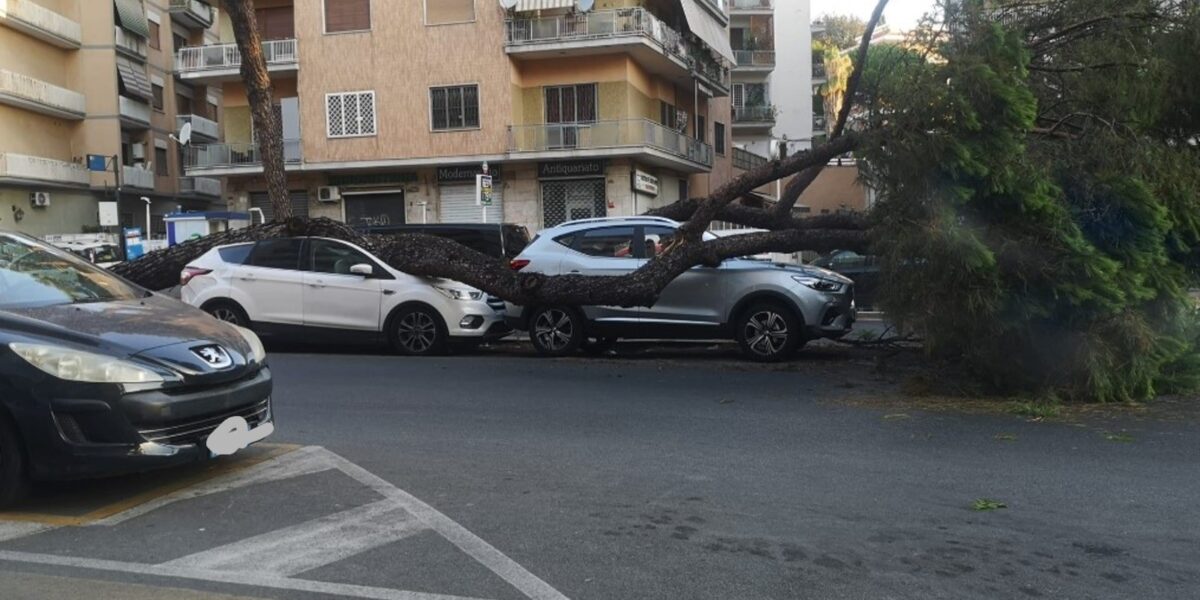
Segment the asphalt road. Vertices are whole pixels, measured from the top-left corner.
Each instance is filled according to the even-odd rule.
[[[260,550],[281,538],[338,555],[324,564],[302,555],[281,559],[275,568],[310,580],[467,597],[608,599],[981,598],[1200,598],[1200,472],[1197,468],[1200,433],[1192,421],[1123,420],[1076,423],[1033,422],[1007,415],[969,415],[875,407],[870,399],[896,393],[897,384],[865,375],[866,366],[810,357],[782,367],[747,366],[720,348],[701,355],[652,352],[625,358],[544,360],[506,353],[409,360],[376,353],[273,353],[278,431],[271,441],[318,447],[346,460],[341,471],[322,471],[189,499],[109,528],[63,528],[0,542],[0,584],[20,598],[65,597],[89,589],[94,597],[318,598],[347,588],[281,590],[253,579],[156,576],[108,570],[105,563],[42,564],[10,552],[150,563],[228,565],[255,555],[238,539],[254,535]],[[381,497],[404,501],[400,522],[416,514],[433,525],[355,529],[355,535],[319,534],[322,515],[372,506]],[[1007,506],[994,511],[973,510],[976,499],[993,499]],[[380,543],[340,552],[337,548],[372,536]],[[238,549],[213,554],[222,543]]]

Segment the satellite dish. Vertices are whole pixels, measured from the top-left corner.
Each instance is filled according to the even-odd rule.
[[[519,0],[499,0],[501,7],[506,10],[510,10],[514,8],[517,4]]]
[[[577,0],[578,10],[581,12],[587,12],[591,11],[594,7],[595,1],[593,0]]]
[[[185,146],[189,144],[192,136],[192,126],[190,122],[189,123],[185,123],[181,126],[177,140],[180,144]]]

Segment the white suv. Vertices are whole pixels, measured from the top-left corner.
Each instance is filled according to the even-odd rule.
[[[842,275],[817,267],[774,264],[765,260],[729,259],[717,267],[694,266],[666,286],[652,307],[624,306],[507,305],[507,320],[515,328],[528,331],[535,350],[544,355],[561,356],[581,349],[603,349],[618,338],[661,339],[735,339],[749,359],[761,361],[783,360],[810,339],[842,337],[851,330],[856,317],[853,282]],[[633,272],[671,244],[680,223],[659,217],[618,217],[571,221],[543,231],[510,263],[514,269],[551,275],[570,274],[618,276]]]
[[[416,277],[394,269],[358,246],[332,238],[296,237],[222,246],[211,250],[187,266],[181,274],[181,299],[220,319],[251,328],[262,335],[326,341],[371,339],[390,343],[400,354],[426,355],[444,352],[450,341],[481,341],[505,336],[511,330],[504,322],[504,302],[454,281]]]

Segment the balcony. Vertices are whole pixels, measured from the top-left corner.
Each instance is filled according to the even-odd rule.
[[[748,106],[734,106],[733,111],[733,127],[739,130],[762,129],[764,128],[768,130],[774,125],[777,111],[776,107],[772,105],[752,105]]]
[[[179,78],[185,81],[209,83],[240,80],[241,54],[235,43],[181,48],[176,57],[176,71]],[[298,72],[298,45],[295,39],[263,41],[263,51],[268,71],[273,74],[294,74]]]
[[[249,174],[261,172],[261,160],[257,143],[225,143],[223,144],[195,145],[188,146],[185,153],[185,172],[190,176],[197,172],[201,172],[211,176]],[[302,162],[301,143],[299,139],[283,140],[284,159],[287,168],[294,169]]]
[[[687,172],[705,172],[711,169],[713,157],[711,147],[686,135],[647,119],[630,119],[585,123],[514,125],[509,127],[509,154],[515,159],[548,160],[613,157],[636,157],[641,161]]]
[[[775,51],[753,50],[735,50],[734,52],[737,61],[736,70],[740,72],[745,71],[751,72],[756,71],[768,72],[774,69],[775,63]]]
[[[194,139],[212,142],[219,140],[219,127],[218,123],[204,117],[196,115],[178,115],[176,125],[177,130],[185,124],[191,123],[192,129],[192,134]]]
[[[155,181],[155,172],[138,166],[122,165],[121,187],[153,190]]]
[[[145,101],[124,96],[118,96],[118,111],[122,125],[136,129],[144,129],[150,127],[151,108]]]
[[[0,23],[51,44],[66,49],[78,49],[81,45],[81,24],[29,0],[0,0]]]
[[[774,7],[774,0],[732,0],[730,8],[731,15],[737,15],[741,14],[752,15],[769,15],[773,13]]]
[[[118,51],[138,60],[144,61],[147,55],[147,43],[146,39],[136,34],[130,32],[119,26],[114,26],[114,38],[116,47]]]
[[[812,62],[812,83],[815,85],[819,85],[827,82],[827,72],[825,62]]]
[[[217,198],[221,197],[221,183],[219,179],[203,177],[179,177],[179,189],[181,194],[186,195],[204,196],[208,197]]]
[[[55,117],[72,120],[80,120],[84,118],[86,111],[85,97],[81,94],[28,76],[0,68],[0,103],[10,105]]]
[[[189,29],[202,30],[208,29],[213,24],[214,16],[212,6],[199,0],[170,0],[169,10],[172,20]]]
[[[0,181],[13,180],[19,182],[44,183],[67,186],[88,186],[90,178],[89,171],[81,165],[54,159],[11,153],[0,153]]]
[[[767,158],[743,149],[737,147],[733,148],[732,161],[734,168],[749,171],[764,165],[768,162]]]

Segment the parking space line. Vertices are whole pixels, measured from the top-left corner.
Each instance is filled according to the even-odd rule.
[[[212,570],[220,570],[291,576],[362,553],[374,548],[403,539],[429,528],[391,500],[384,500],[267,533],[163,563],[162,566]]]
[[[338,596],[376,600],[483,600],[477,598],[390,589],[348,584],[325,582],[270,575],[172,567],[106,560],[11,551],[0,551],[0,561],[58,566],[142,575],[167,577],[323,594]]]
[[[259,444],[257,448],[266,449],[265,453],[238,460],[225,462],[203,472],[187,477],[167,482],[162,485],[98,508],[80,516],[68,516],[26,512],[0,512],[0,522],[9,521],[37,523],[52,526],[85,526],[119,514],[157,499],[213,479],[249,468],[297,450],[301,446],[290,444]]]
[[[531,599],[540,600],[567,600],[567,597],[491,545],[431,506],[393,485],[385,480],[335,453],[325,450],[341,471],[384,496],[395,501],[457,547]]]

